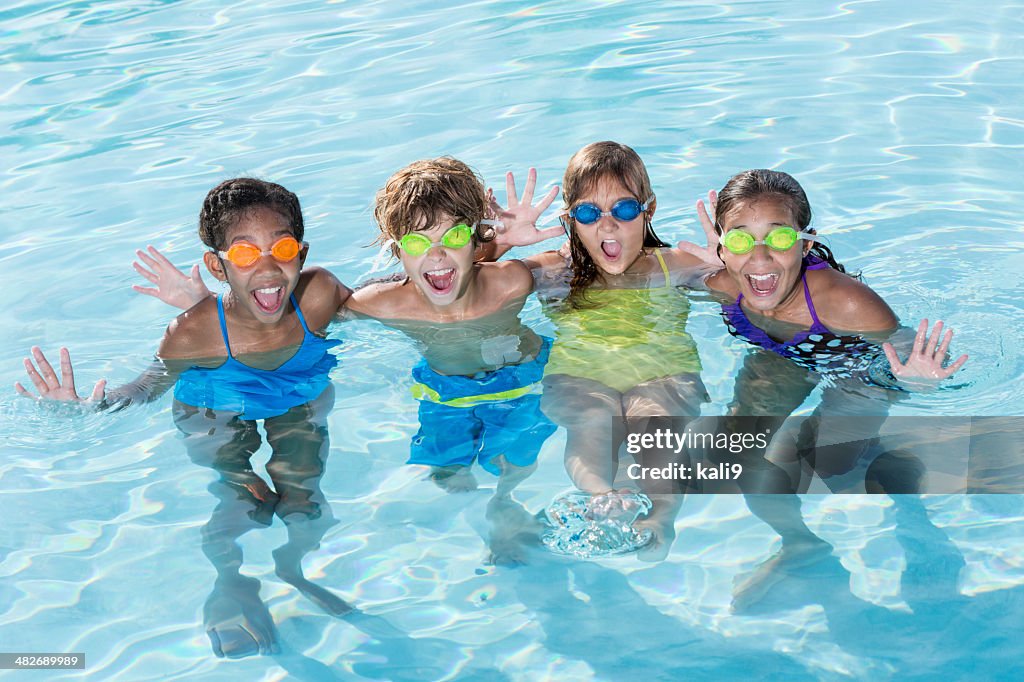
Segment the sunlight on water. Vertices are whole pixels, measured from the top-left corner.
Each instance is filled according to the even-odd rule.
[[[195,224],[206,190],[230,176],[256,176],[282,183],[302,197],[310,259],[354,286],[375,270],[373,197],[391,173],[415,159],[449,154],[469,162],[504,199],[504,172],[538,168],[538,194],[559,182],[569,156],[587,142],[610,138],[632,145],[646,161],[658,200],[655,227],[666,242],[704,240],[693,203],[743,168],[774,168],[797,176],[814,206],[813,224],[839,259],[884,298],[907,326],[940,318],[957,331],[951,352],[971,354],[965,369],[934,392],[900,397],[890,414],[906,417],[1021,415],[1024,361],[1016,335],[1021,309],[1019,158],[1024,128],[1019,92],[1022,16],[1014,4],[934,8],[930,3],[732,4],[599,0],[570,4],[380,2],[216,3],[209,0],[74,2],[18,1],[0,10],[5,220],[0,246],[7,319],[0,329],[3,380],[29,385],[22,362],[36,344],[54,361],[61,345],[71,349],[79,395],[105,377],[113,387],[134,379],[153,355],[174,311],[132,291],[135,250],[152,243],[183,269],[203,258]],[[452,495],[428,467],[405,465],[420,416],[409,387],[420,350],[399,332],[371,321],[334,324],[340,346],[326,468],[312,483],[315,513],[274,516],[274,506],[245,505],[260,492],[247,475],[269,477],[271,446],[262,441],[250,472],[216,471],[190,459],[167,397],[112,414],[0,395],[0,494],[9,513],[0,536],[0,634],[5,651],[86,653],[85,671],[62,671],[60,679],[728,679],[751,674],[787,679],[996,678],[1018,668],[1023,653],[1016,639],[1024,587],[1024,514],[1019,495],[827,495],[825,482],[787,502],[827,548],[786,546],[739,495],[688,495],[655,542],[623,556],[581,560],[545,550],[539,513],[557,506],[567,484],[564,429],[544,442],[534,471],[507,496],[495,477],[477,467],[470,490]],[[707,416],[728,411],[745,350],[722,326],[717,302],[694,294],[686,328],[699,350]],[[246,651],[263,630],[275,631],[280,652],[231,660],[214,657],[207,625]],[[521,319],[542,335],[557,331],[539,302],[529,300]],[[795,411],[807,415],[822,398],[818,389]],[[399,270],[381,260],[373,277]],[[288,572],[300,560],[306,584]]]

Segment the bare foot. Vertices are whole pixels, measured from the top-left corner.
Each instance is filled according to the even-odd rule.
[[[227,579],[218,579],[204,607],[204,621],[213,651],[217,657],[238,658],[260,654],[279,653],[273,621],[265,605],[259,598],[260,583],[256,579],[237,576]]]
[[[526,564],[530,547],[538,547],[542,525],[535,516],[530,514],[523,506],[509,496],[495,496],[488,504],[486,515],[491,524],[490,535],[488,543],[489,553],[486,563],[490,565],[513,567]]]
[[[300,592],[328,614],[337,617],[342,617],[352,612],[355,608],[329,590],[310,581],[304,576],[299,563],[302,557],[296,559],[286,546],[272,551],[275,561],[275,569],[277,576],[294,587]]]
[[[784,543],[777,552],[750,571],[737,575],[734,581],[731,609],[734,613],[745,611],[762,600],[775,586],[799,569],[807,567],[831,557],[832,546],[823,541],[816,542],[798,542]]]
[[[477,489],[477,482],[469,466],[458,465],[446,467],[432,467],[428,478],[434,482],[438,487],[450,493],[468,492]]]

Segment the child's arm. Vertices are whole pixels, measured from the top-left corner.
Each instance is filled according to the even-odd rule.
[[[25,368],[38,396],[29,391],[20,383],[15,384],[16,391],[21,395],[32,399],[87,403],[99,410],[112,409],[119,410],[133,403],[154,401],[173,386],[181,372],[193,366],[217,366],[224,362],[225,351],[220,335],[211,336],[208,331],[216,322],[216,304],[211,300],[180,315],[170,323],[161,342],[155,358],[148,368],[131,382],[107,391],[105,379],[98,381],[88,399],[77,394],[73,368],[67,348],[60,349],[60,379],[38,346],[32,349],[34,360],[25,358]]]
[[[488,190],[492,210],[501,223],[496,227],[496,238],[480,247],[477,260],[490,261],[497,260],[514,246],[527,246],[564,234],[562,227],[538,228],[535,222],[551,204],[559,193],[559,187],[555,186],[541,199],[534,205],[533,200],[537,179],[536,168],[530,168],[522,197],[518,198],[513,172],[506,173],[506,191],[508,206],[503,208],[494,198],[492,192]]]
[[[180,369],[170,369],[174,363],[166,363],[157,359],[137,378],[125,385],[106,391],[107,379],[102,379],[97,382],[88,398],[79,396],[76,388],[73,368],[67,348],[60,348],[60,379],[39,347],[32,347],[33,360],[26,358],[24,362],[27,373],[39,396],[36,396],[19,382],[15,382],[15,390],[24,397],[39,400],[86,403],[98,410],[112,409],[116,411],[136,402],[149,402],[161,396],[175,381]]]
[[[213,294],[203,282],[199,272],[199,264],[193,265],[190,276],[186,276],[153,246],[148,246],[148,254],[141,250],[135,251],[140,262],[133,262],[134,270],[157,287],[149,288],[138,285],[131,287],[137,292],[154,297],[172,306],[186,310]]]
[[[946,366],[947,352],[954,333],[950,329],[942,336],[943,322],[937,322],[929,339],[928,320],[924,319],[919,323],[910,352],[905,361],[901,361],[892,341],[895,335],[902,332],[895,314],[879,295],[862,282],[832,270],[823,270],[807,274],[812,300],[821,301],[817,311],[820,318],[829,329],[847,331],[863,336],[868,339],[885,340],[882,347],[890,364],[890,371],[900,387],[915,390],[926,390],[955,373],[968,359],[966,353]]]

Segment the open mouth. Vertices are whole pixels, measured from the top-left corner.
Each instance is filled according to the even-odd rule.
[[[283,304],[284,300],[284,288],[279,286],[277,287],[256,289],[251,293],[259,309],[266,314],[272,314],[277,312]]]
[[[456,272],[454,268],[440,269],[426,272],[422,275],[426,281],[434,292],[440,295],[450,292],[454,284],[455,276]]]
[[[615,240],[608,239],[602,241],[601,246],[602,251],[607,258],[611,260],[615,260],[621,255],[622,249],[622,245]]]
[[[759,274],[757,275],[749,274],[745,276],[749,284],[753,294],[757,296],[768,296],[775,292],[778,285],[779,278],[779,274]]]

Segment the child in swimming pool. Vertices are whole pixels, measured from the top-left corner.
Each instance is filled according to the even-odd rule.
[[[218,580],[205,608],[206,625],[215,653],[231,657],[272,651],[275,647],[272,623],[250,580],[241,576],[236,538],[253,527],[268,525],[275,513],[287,524],[289,539],[275,554],[278,574],[331,614],[342,615],[351,609],[342,599],[304,579],[300,558],[317,545],[334,520],[317,487],[329,450],[326,418],[334,402],[329,372],[337,363],[329,349],[337,343],[319,335],[351,293],[326,270],[302,267],[308,251],[299,199],[279,184],[239,177],[222,183],[208,193],[199,218],[199,236],[210,250],[204,256],[205,265],[214,277],[230,286],[225,296],[201,299],[169,324],[152,366],[132,383],[106,392],[105,381],[98,382],[90,397],[94,405],[119,409],[131,403],[153,401],[174,384],[173,414],[191,460],[216,470],[221,478],[209,488],[221,501],[203,532],[204,550],[218,570]],[[61,348],[61,380],[38,348],[32,349],[38,368],[28,359],[24,365],[41,399],[81,401],[75,390],[73,370],[67,350]],[[255,420],[262,420],[273,454],[266,466],[273,488],[252,471],[250,459],[261,443]],[[15,388],[24,396],[35,397],[19,383]]]
[[[596,142],[581,149],[569,160],[563,184],[565,207],[562,219],[569,238],[569,255],[553,250],[523,259],[533,272],[544,309],[557,326],[557,337],[544,380],[543,410],[567,431],[565,466],[577,488],[599,497],[593,503],[604,506],[602,497],[613,496],[618,464],[618,450],[628,433],[660,428],[659,419],[696,417],[706,397],[696,346],[685,330],[690,302],[676,287],[696,287],[714,269],[688,253],[670,247],[657,237],[651,224],[658,204],[645,165],[635,150],[616,142]],[[650,516],[634,525],[651,527],[656,541],[640,554],[645,558],[658,558],[668,551],[673,535],[673,522],[682,498],[670,482],[645,480],[642,487],[654,503]],[[523,203],[516,199],[511,173],[508,182],[511,205],[500,213],[504,226],[492,255],[496,258],[513,246],[531,245],[553,235],[536,229],[529,203],[535,178],[529,178]],[[660,468],[673,462],[676,452],[649,453],[644,465]],[[614,420],[626,425],[624,429],[612,429]]]
[[[890,492],[915,492],[920,465],[914,458],[880,450],[877,436],[891,402],[904,394],[889,389],[925,389],[957,371],[967,360],[966,354],[946,365],[947,352],[954,333],[938,322],[929,336],[927,319],[920,322],[907,360],[901,360],[892,343],[899,324],[890,307],[868,286],[848,275],[810,227],[811,209],[802,187],[785,172],[751,169],[732,177],[719,194],[710,193],[711,215],[701,201],[697,211],[710,245],[705,249],[686,247],[710,261],[720,258],[725,267],[706,280],[711,289],[724,295],[723,312],[730,333],[752,345],[738,376],[730,414],[757,418],[757,429],[771,428],[774,435],[765,454],[765,477],[743,492],[804,492],[814,471],[832,491],[856,490],[851,486]],[[775,578],[777,567],[821,556],[832,548],[811,533],[801,519],[799,497],[747,494],[748,506],[782,536],[782,549],[734,590],[734,606],[754,600]],[[785,420],[820,382],[824,387],[820,403],[810,418]]]

